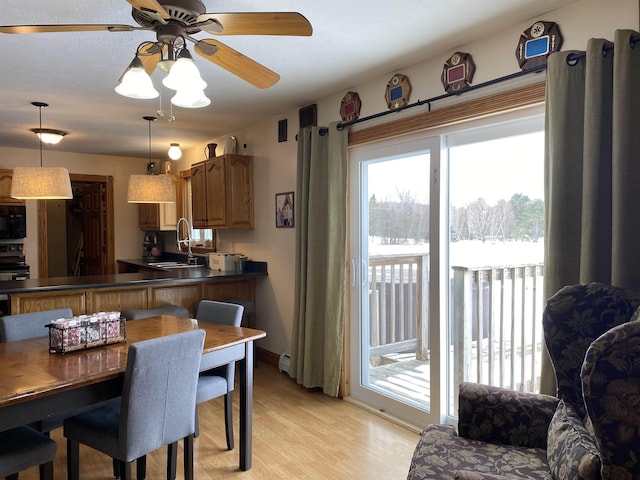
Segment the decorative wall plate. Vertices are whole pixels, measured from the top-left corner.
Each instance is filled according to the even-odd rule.
[[[392,110],[398,109],[408,104],[411,92],[411,85],[408,78],[404,75],[400,74],[395,74],[390,80],[387,85],[385,94],[385,98],[389,109]]]
[[[516,51],[516,57],[522,70],[525,70],[546,64],[547,58],[550,54],[559,51],[563,43],[563,39],[558,25],[553,22],[537,21],[520,36]]]
[[[451,93],[462,91],[470,86],[475,72],[475,64],[470,53],[456,52],[444,64],[441,80],[446,92]]]
[[[360,114],[361,104],[360,98],[358,93],[350,91],[345,94],[341,102],[340,109],[341,117],[343,121],[348,122],[358,119]]]

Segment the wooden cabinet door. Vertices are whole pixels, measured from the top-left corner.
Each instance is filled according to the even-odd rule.
[[[206,203],[208,226],[215,228],[218,227],[224,227],[227,225],[226,208],[227,189],[226,182],[226,155],[219,157],[215,157],[206,161],[206,172],[207,190]]]
[[[158,230],[160,221],[159,218],[159,211],[158,204],[139,204],[139,225],[142,230]]]
[[[253,157],[238,155],[228,155],[227,174],[227,195],[226,199],[227,207],[227,220],[226,224],[228,228],[254,228],[254,188],[253,165]]]
[[[12,170],[0,170],[0,204],[5,204],[24,205],[26,201],[17,199],[10,197],[11,190],[12,174]]]
[[[192,206],[192,219],[194,228],[207,228],[207,186],[206,169],[205,162],[201,162],[192,165],[191,170],[191,184]]]

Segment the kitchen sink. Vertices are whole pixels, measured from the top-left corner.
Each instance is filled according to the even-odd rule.
[[[174,261],[165,261],[161,262],[151,262],[147,264],[151,267],[166,269],[191,268],[198,268],[204,266],[199,264],[190,264],[182,262]]]

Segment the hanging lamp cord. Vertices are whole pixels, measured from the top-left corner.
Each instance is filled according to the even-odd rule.
[[[39,141],[40,161],[40,166],[43,167],[43,152],[42,139],[38,136]],[[42,110],[43,106],[39,104],[39,122],[40,132],[42,132]]]

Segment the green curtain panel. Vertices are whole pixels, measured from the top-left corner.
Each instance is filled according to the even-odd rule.
[[[346,246],[347,192],[347,152],[348,130],[336,130],[336,124],[332,124],[328,129],[316,127],[301,130],[298,136],[297,185],[295,209],[296,226],[295,289],[294,320],[289,374],[305,387],[322,387],[325,394],[338,396],[343,349]]]
[[[600,39],[589,39],[586,52],[569,51],[552,54],[548,60],[546,95],[545,196],[545,277],[544,296],[548,298],[565,285],[596,281],[640,291],[640,222],[637,215],[640,202],[640,71],[640,42],[636,31],[617,30],[613,43]],[[548,357],[543,360],[541,392],[555,394],[555,381]]]

